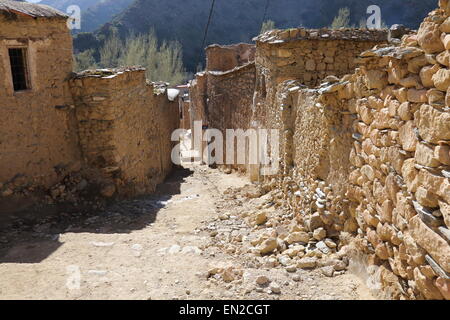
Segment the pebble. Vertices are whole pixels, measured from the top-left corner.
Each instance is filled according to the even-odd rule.
[[[278,259],[279,263],[284,266],[286,267],[290,265],[291,263],[291,259],[287,256],[280,256]]]
[[[302,278],[300,275],[296,274],[295,274],[292,279],[294,280],[292,281],[299,282],[303,279]]]
[[[328,277],[333,277],[334,271],[334,270],[333,266],[326,266],[320,269],[323,274]]]
[[[112,242],[91,242],[92,245],[96,247],[111,247],[116,243]]]
[[[256,279],[256,283],[261,286],[263,286],[269,283],[270,281],[268,277],[264,276],[258,276]]]
[[[336,243],[330,239],[325,239],[324,242],[329,248],[333,249],[337,247]]]
[[[277,283],[273,282],[273,284],[272,282],[269,288],[272,293],[276,294],[280,294],[281,292],[281,288]]]
[[[302,269],[315,268],[317,264],[317,259],[313,257],[308,257],[300,259],[298,263],[297,262],[297,267]]]
[[[316,244],[317,249],[319,249],[322,253],[326,254],[330,253],[330,249],[329,248],[325,243],[326,242],[320,241]]]
[[[264,255],[265,254],[271,253],[277,249],[278,245],[277,239],[275,238],[269,238],[262,243],[259,248],[259,252]]]
[[[287,272],[293,273],[297,271],[297,269],[295,265],[289,265],[291,266],[287,266],[286,269]]]
[[[256,221],[255,221],[257,225],[262,225],[266,223],[268,219],[266,214],[265,212],[261,212],[256,215]]]
[[[315,230],[314,230],[313,234],[313,238],[319,241],[323,240],[326,236],[327,234],[325,229],[323,228],[319,228]]]
[[[181,251],[181,247],[178,245],[174,245],[170,247],[168,251],[169,254],[176,254],[180,252]]]

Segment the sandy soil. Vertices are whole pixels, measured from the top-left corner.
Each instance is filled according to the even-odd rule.
[[[159,189],[157,195],[113,204],[105,210],[54,216],[39,220],[38,224],[20,217],[0,233],[0,299],[299,299],[373,299],[361,280],[348,272],[334,277],[327,277],[317,270],[300,270],[288,273],[284,267],[268,268],[263,265],[261,258],[249,252],[246,242],[232,242],[233,236],[240,235],[247,238],[255,230],[235,214],[249,208],[251,201],[231,200],[224,192],[229,188],[239,188],[249,183],[246,178],[235,174],[227,174],[201,165],[194,165],[178,170]],[[278,285],[280,293],[256,284],[256,277],[266,275],[270,281]],[[228,268],[234,272],[229,282],[209,272],[215,268]]]

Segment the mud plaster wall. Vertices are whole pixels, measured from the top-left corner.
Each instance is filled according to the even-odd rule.
[[[179,104],[180,102],[181,117],[182,115],[181,122],[181,128],[187,130],[191,129],[190,110],[189,111],[190,105],[190,103],[191,102],[180,99]]]
[[[207,68],[205,72],[198,73],[193,81],[191,81],[189,90],[190,100],[190,106],[191,124],[193,136],[200,135],[195,129],[193,125],[194,121],[202,121],[202,123],[210,128],[221,130],[225,134],[226,128],[231,129],[240,128],[245,130],[249,128],[252,101],[253,97],[256,71],[254,62],[256,47],[251,44],[240,43],[240,44],[224,46],[214,45],[210,46],[206,49],[207,59]],[[240,169],[245,170],[245,166],[238,166]],[[204,149],[207,144],[205,142],[202,144]],[[224,162],[226,158],[226,153],[224,150]],[[200,146],[195,146],[196,149],[200,149]]]
[[[69,172],[80,168],[80,157],[73,104],[67,81],[72,71],[72,40],[64,19],[35,19],[28,17],[7,18],[0,14],[0,108],[1,112],[0,123],[0,195],[7,196],[24,187],[48,187],[58,182]],[[28,52],[28,64],[31,86],[30,90],[19,92],[13,90],[8,48],[26,47]]]
[[[101,169],[111,180],[118,190],[120,195],[128,195],[141,194],[154,191],[157,184],[161,183],[172,168],[171,151],[174,144],[171,140],[171,134],[179,125],[179,110],[178,101],[170,102],[166,93],[155,94],[153,86],[146,84],[144,70],[120,72],[112,76],[102,77],[89,76],[71,80],[71,86],[77,107],[77,118],[79,122],[79,128],[80,142],[83,154],[88,166]]]
[[[237,67],[255,61],[255,53],[256,49],[255,45],[249,44],[242,43],[238,44],[225,46],[214,45],[210,46],[206,49],[206,55],[207,63],[206,70],[211,71],[222,71],[222,72],[231,70]]]
[[[225,138],[227,129],[238,129],[247,130],[250,126],[250,122],[252,111],[252,106],[256,72],[254,62],[227,72],[207,72],[207,88],[209,124],[211,128],[217,129],[221,131],[224,138]],[[234,146],[234,159],[237,160],[238,154],[238,145],[236,140]],[[245,164],[231,166],[245,171]],[[223,158],[226,163],[226,139],[224,141],[224,153]]]

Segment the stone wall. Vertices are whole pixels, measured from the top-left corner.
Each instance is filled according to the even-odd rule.
[[[254,91],[255,75],[255,67],[254,62],[240,67],[236,68],[227,72],[208,72],[208,80],[207,87],[209,124],[210,128],[218,129],[222,132],[224,139],[226,136],[226,129],[240,129],[247,130],[250,126],[252,99]],[[234,145],[234,159],[233,163],[237,163],[238,152],[237,149],[237,138]],[[238,169],[245,170],[245,164],[241,162],[241,165],[234,165],[226,166]],[[224,151],[223,160],[226,164],[227,151],[226,153],[226,138],[223,149]]]
[[[65,19],[57,18],[50,19],[42,18],[36,19],[24,16],[8,17],[0,14],[0,106],[1,111],[0,124],[0,211],[18,209],[31,198],[31,194],[39,187],[48,188],[62,180],[68,173],[79,169],[81,165],[74,108],[67,80],[72,72],[72,38],[67,28]],[[13,88],[8,48],[26,48],[31,89],[15,93]],[[6,204],[13,203],[12,207]]]
[[[151,85],[146,84],[144,69],[136,70],[118,70],[81,73],[71,81],[71,88],[77,107],[76,114],[79,125],[79,132],[81,149],[86,162],[89,167],[99,168],[104,174],[103,191],[106,196],[110,193],[114,193],[116,188],[120,195],[133,195],[153,192],[157,184],[161,183],[172,168],[171,153],[174,144],[171,140],[171,134],[179,125],[179,110],[178,101],[168,101],[166,92],[160,92]]]
[[[401,46],[386,46],[363,52],[356,62],[358,67],[354,73],[340,79],[330,77],[318,87],[310,90],[301,86],[301,82],[285,81],[276,90],[276,108],[266,110],[267,124],[283,130],[281,145],[282,173],[264,184],[266,189],[275,191],[278,204],[289,207],[295,214],[295,220],[310,232],[325,228],[327,237],[337,237],[348,243],[348,234],[353,235],[351,241],[359,253],[363,253],[366,270],[374,282],[379,282],[387,296],[396,299],[450,299],[450,232],[449,228],[450,172],[450,114],[448,95],[450,77],[446,46],[450,8],[446,1],[440,1],[441,9],[432,12],[421,26],[417,35],[404,36]]]
[[[201,133],[193,126],[194,121],[201,121],[205,127],[220,130],[226,137],[226,129],[246,129],[250,128],[251,109],[253,98],[256,72],[254,63],[255,45],[241,43],[234,45],[224,46],[214,45],[207,47],[207,70],[197,74],[195,79],[190,82],[189,94],[190,98],[190,114],[193,136],[203,136],[205,129]],[[207,143],[203,141],[202,146],[194,146],[195,150],[206,149]],[[246,166],[231,166],[237,169],[245,170]],[[225,146],[224,148],[224,163],[226,159]],[[206,162],[207,158],[202,160]]]
[[[266,77],[266,85],[277,85],[283,81],[293,79],[299,80],[302,84],[312,87],[317,85],[328,75],[342,76],[352,72],[355,68],[354,59],[362,52],[369,49],[378,44],[387,42],[388,36],[387,31],[378,31],[347,29],[337,30],[322,29],[318,30],[309,30],[301,28],[286,30],[273,30],[256,37],[256,60],[258,72],[258,78]]]
[[[191,128],[192,135],[194,142],[193,148],[198,151],[203,149],[204,143],[202,143],[199,145],[195,145],[196,141],[201,141],[203,136],[203,130],[198,130],[194,124],[197,122],[201,122],[205,125],[208,125],[207,102],[207,76],[205,72],[197,73],[195,79],[189,83],[190,114]],[[202,158],[201,154],[198,158]],[[198,161],[202,159],[195,159]]]
[[[275,205],[286,209],[290,218],[282,218],[296,237],[299,230],[306,231],[310,256],[322,257],[337,249],[362,262],[371,283],[379,284],[385,297],[397,299],[450,299],[450,107],[449,102],[450,70],[450,5],[448,1],[440,0],[440,9],[429,14],[417,33],[403,36],[402,41],[387,42],[387,32],[371,31],[286,30],[270,32],[257,38],[255,95],[250,121],[231,120],[226,106],[240,100],[242,96],[229,94],[230,90],[218,91],[229,86],[223,73],[203,73],[208,83],[202,102],[210,126],[220,128],[249,125],[254,128],[279,129],[281,170],[276,175],[263,177],[257,174],[262,190],[270,193]]]
[[[302,28],[286,30],[273,30],[261,35],[256,38],[256,87],[252,119],[253,127],[258,128],[277,129],[279,124],[274,123],[279,112],[279,105],[277,99],[279,86],[287,80],[296,80],[301,86],[313,87],[328,77],[342,76],[353,72],[355,68],[355,60],[360,53],[373,47],[373,46],[387,43],[388,37],[387,31],[378,31],[347,29],[335,30],[308,30]],[[252,174],[252,179],[256,180],[260,179],[258,170]]]

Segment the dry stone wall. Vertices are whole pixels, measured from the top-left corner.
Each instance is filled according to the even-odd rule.
[[[450,234],[448,217],[450,190],[450,111],[448,103],[449,73],[445,43],[450,6],[446,1],[440,1],[441,7],[426,18],[416,35],[404,36],[401,46],[382,46],[363,52],[356,62],[358,66],[355,72],[340,79],[330,77],[317,88],[309,89],[294,81],[287,81],[278,87],[276,94],[276,105],[280,111],[266,110],[269,124],[288,131],[282,138],[281,147],[282,175],[264,184],[267,189],[277,190],[278,203],[289,206],[295,213],[296,220],[310,232],[325,227],[328,237],[338,237],[347,243],[349,233],[358,252],[364,254],[367,270],[373,280],[380,283],[387,296],[396,299],[450,299]]]
[[[310,249],[310,256],[342,249],[362,261],[371,283],[379,284],[385,297],[397,299],[450,299],[450,200],[450,71],[449,53],[450,47],[450,2],[442,0],[439,8],[425,19],[417,34],[407,33],[402,39],[389,42],[387,33],[383,31],[345,30],[332,31],[299,29],[269,32],[257,38],[255,91],[250,122],[245,116],[234,119],[228,114],[227,105],[237,104],[243,96],[230,94],[232,86],[227,82],[234,74],[203,72],[203,93],[201,103],[204,119],[213,127],[222,128],[248,125],[253,128],[279,129],[281,170],[276,175],[261,177],[258,167],[249,170],[252,177],[256,176],[265,192],[270,192],[275,205],[287,208],[291,216],[289,237],[294,238],[301,231]],[[194,100],[199,98],[197,84],[193,87]],[[300,265],[309,265],[302,259]]]
[[[339,30],[308,30],[301,28],[286,30],[276,30],[265,33],[255,39],[257,44],[256,61],[258,68],[258,77],[270,76],[270,80],[275,86],[285,80],[296,79],[305,85],[313,87],[317,85],[328,75],[342,76],[352,72],[355,68],[354,59],[362,52],[371,48],[377,44],[387,42],[388,36],[387,31],[378,31],[347,29]]]
[[[256,38],[256,88],[252,119],[252,127],[261,128],[278,129],[276,116],[279,112],[278,98],[279,86],[288,80],[297,80],[302,86],[313,87],[329,76],[341,76],[353,72],[355,68],[355,60],[361,52],[369,49],[378,44],[388,43],[388,31],[378,31],[347,29],[337,30],[323,29],[319,30],[310,30],[302,29],[278,30],[270,31]],[[258,179],[258,169],[252,175],[252,179]]]
[[[250,127],[250,122],[252,111],[252,99],[254,91],[255,77],[255,66],[253,62],[226,72],[217,72],[209,71],[207,87],[209,124],[210,127],[221,131],[224,137],[226,137],[226,129],[245,130]],[[237,165],[238,154],[237,145],[237,139],[234,140],[234,158],[233,165],[226,165],[229,167],[245,171],[246,165],[242,163]],[[227,152],[226,154],[226,141],[224,141],[224,149],[223,159],[226,163]]]

